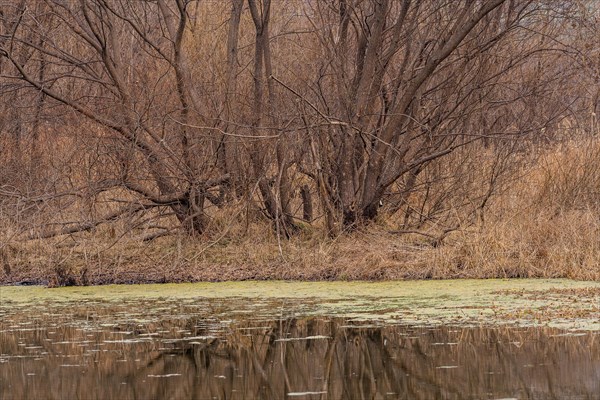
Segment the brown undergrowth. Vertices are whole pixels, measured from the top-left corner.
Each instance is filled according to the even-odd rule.
[[[89,232],[43,240],[22,241],[10,226],[3,230],[0,242],[0,284],[40,283],[52,286],[124,283],[282,279],[287,280],[374,280],[476,278],[567,278],[600,281],[600,148],[595,141],[560,146],[544,153],[535,164],[523,169],[518,180],[490,202],[484,218],[453,231],[440,242],[420,233],[394,234],[393,218],[382,217],[378,222],[352,233],[329,239],[317,225],[301,224],[302,232],[289,240],[278,239],[267,221],[248,221],[248,212],[227,209],[222,220],[214,220],[218,234],[193,237],[178,234],[145,241],[131,232],[122,236],[117,232],[127,232],[122,222],[102,225]]]
[[[419,237],[391,235],[379,226],[334,239],[313,238],[307,235],[278,243],[267,227],[247,238],[238,240],[223,239],[210,246],[203,239],[180,236],[164,237],[148,243],[129,238],[116,242],[98,232],[89,234],[90,240],[76,242],[68,238],[10,246],[3,250],[3,267],[0,273],[1,283],[35,282],[53,286],[121,283],[205,281],[282,279],[287,280],[383,280],[408,279],[564,277],[587,280],[600,280],[600,247],[597,242],[599,226],[591,215],[567,215],[541,222],[517,220],[477,231],[456,232],[441,246],[434,247]],[[574,220],[585,223],[585,229],[575,229]]]

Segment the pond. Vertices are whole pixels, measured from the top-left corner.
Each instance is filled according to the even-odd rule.
[[[0,399],[361,399],[600,399],[600,283],[559,280],[452,281],[371,283],[363,282],[304,283],[260,282],[114,286],[49,289],[37,287],[0,287]]]

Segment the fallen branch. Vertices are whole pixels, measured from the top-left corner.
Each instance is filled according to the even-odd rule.
[[[149,242],[161,237],[167,236],[173,233],[173,229],[166,229],[159,231],[150,233],[143,236],[139,238],[141,241],[145,242]]]
[[[459,229],[459,225],[453,227],[445,229],[441,234],[437,235],[432,234],[425,232],[417,230],[398,230],[388,231],[388,233],[393,234],[397,234],[401,235],[408,234],[415,234],[424,236],[431,239],[429,245],[433,247],[439,247],[443,242],[448,235],[453,232]]]
[[[50,231],[38,233],[33,233],[28,236],[26,240],[46,239],[58,236],[67,235],[91,230],[92,229],[101,224],[113,221],[126,214],[132,214],[158,205],[138,204],[137,205],[125,207],[120,209],[105,216],[99,220],[81,223],[74,226],[68,226],[56,231]]]

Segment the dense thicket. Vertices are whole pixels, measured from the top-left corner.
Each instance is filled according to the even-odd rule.
[[[171,231],[175,225],[191,234],[220,229],[213,221],[222,210],[255,212],[272,221],[275,232],[282,237],[293,235],[302,224],[311,223],[334,235],[372,221],[382,214],[400,232],[411,232],[433,223],[441,234],[483,217],[489,198],[509,184],[534,147],[577,134],[595,133],[600,84],[596,2],[546,0],[441,1],[437,0],[328,0],[310,1],[254,0],[206,1],[182,0],[130,1],[122,0],[0,0],[0,214],[32,237],[46,237],[92,229],[102,223],[133,215],[155,236]]]

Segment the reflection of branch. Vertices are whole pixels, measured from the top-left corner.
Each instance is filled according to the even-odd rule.
[[[273,389],[272,381],[267,374],[265,370],[262,366],[260,361],[258,358],[259,352],[255,348],[254,341],[251,346],[252,351],[251,358],[252,364],[254,368],[259,374],[261,376],[263,385],[258,384],[257,393],[256,393],[258,397],[261,387],[266,388],[270,393],[270,398],[277,398],[274,396],[275,392]],[[264,365],[269,366],[269,362],[274,349],[274,346],[271,345],[271,341],[269,340],[265,357]],[[270,337],[271,339],[272,335],[271,333]]]

